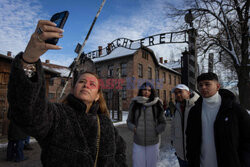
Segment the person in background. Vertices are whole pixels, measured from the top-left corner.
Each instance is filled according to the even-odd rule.
[[[33,149],[30,145],[30,136],[26,136],[28,137],[24,140],[24,150],[33,150]]]
[[[174,117],[173,116],[175,112],[175,105],[172,98],[170,98],[169,105],[170,113],[170,117]]]
[[[23,143],[27,136],[21,129],[21,128],[14,123],[11,119],[12,115],[11,117],[10,107],[9,106],[8,114],[8,118],[10,121],[9,127],[8,130],[8,137],[7,154],[7,161],[13,161],[18,162],[23,161],[28,159],[28,157],[25,157],[23,151],[24,144]]]
[[[11,108],[11,120],[20,127],[23,131],[37,140],[41,148],[41,162],[44,167],[109,167],[113,166],[120,167],[126,167],[126,143],[117,131],[109,117],[109,113],[99,82],[97,75],[86,70],[82,71],[76,71],[74,74],[71,90],[62,103],[50,103],[46,95],[46,90],[45,77],[40,58],[48,49],[60,49],[60,46],[45,43],[45,40],[52,38],[62,38],[63,29],[57,28],[53,22],[46,20],[39,20],[35,33],[33,33],[24,53],[19,53],[12,62],[10,77],[8,85],[8,101]]]
[[[180,167],[188,167],[188,163],[186,157],[186,137],[185,132],[187,124],[187,119],[189,114],[189,110],[194,106],[195,102],[199,97],[198,93],[193,92],[191,93],[189,89],[186,85],[182,84],[178,84],[175,88],[173,88],[171,92],[174,93],[176,102],[175,108],[176,108],[175,114],[174,114],[171,126],[171,143],[175,149],[177,158],[179,162]]]
[[[141,85],[139,89],[138,96],[132,99],[129,109],[129,114],[127,119],[127,123],[128,129],[134,133],[134,140],[132,157],[133,161],[133,167],[156,167],[159,151],[159,136],[165,129],[166,125],[166,121],[164,115],[164,111],[162,102],[159,98],[155,96],[155,91],[153,86],[150,82],[146,82]]]
[[[250,147],[250,116],[242,106],[236,102],[234,94],[228,90],[224,89],[220,89],[220,85],[216,74],[211,72],[200,74],[197,79],[198,87],[201,97],[197,100],[195,104],[191,109],[189,114],[186,132],[187,140],[187,157],[189,166],[194,167],[249,167]]]
[[[164,114],[167,118],[169,114],[168,111],[167,101],[165,99],[163,102],[163,103]]]

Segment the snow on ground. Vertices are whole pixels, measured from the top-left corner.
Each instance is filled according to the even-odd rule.
[[[175,153],[175,150],[174,149],[169,147],[168,145],[167,147],[165,147],[161,148],[159,155],[159,161],[158,159],[157,167],[179,167],[179,164],[177,159],[174,153]]]
[[[123,125],[121,124],[126,124],[126,122],[128,115],[128,111],[122,111],[123,117],[122,115],[122,120],[123,121],[114,123],[114,126]],[[113,122],[116,120],[112,120]]]
[[[0,150],[2,148],[6,148],[8,143],[2,143],[4,144],[0,143]]]
[[[3,148],[7,148],[8,143],[0,143],[0,149]],[[31,143],[37,142],[35,139],[31,138],[30,140],[30,144]]]

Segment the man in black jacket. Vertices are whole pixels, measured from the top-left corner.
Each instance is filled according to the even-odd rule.
[[[245,109],[242,108],[235,100],[235,96],[229,91],[224,89],[220,89],[220,85],[218,82],[218,78],[216,74],[210,72],[201,74],[197,79],[199,93],[200,91],[201,96],[196,102],[194,107],[190,110],[186,132],[187,140],[187,158],[190,167],[250,167],[247,158],[250,153],[250,116]]]

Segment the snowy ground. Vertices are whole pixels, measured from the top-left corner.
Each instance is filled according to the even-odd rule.
[[[157,167],[179,167],[179,164],[177,159],[174,153],[176,151],[168,146],[161,148],[159,155],[159,159],[158,162]],[[122,124],[126,124],[126,120],[127,120],[128,113],[127,111],[123,111],[123,117],[121,122],[114,123],[115,126],[121,125]]]
[[[175,153],[175,150],[169,147],[163,147],[165,148],[161,148],[159,156],[159,158],[158,162],[157,167],[179,167],[179,164],[177,159],[174,153]]]
[[[128,111],[124,111],[123,110],[122,115],[123,113],[122,120],[123,121],[114,123],[114,126],[123,125],[121,124],[126,124],[126,122],[128,115]],[[111,120],[114,121],[116,120]]]

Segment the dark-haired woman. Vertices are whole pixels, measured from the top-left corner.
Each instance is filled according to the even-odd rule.
[[[50,103],[46,97],[46,87],[44,74],[40,60],[40,56],[49,49],[59,49],[58,46],[45,43],[45,40],[49,38],[58,38],[62,37],[62,30],[56,27],[54,23],[46,20],[38,21],[37,30],[33,34],[24,53],[20,53],[13,61],[8,88],[8,100],[11,107],[11,119],[28,134],[36,138],[42,150],[41,155],[41,161],[44,167],[126,167],[126,157],[125,152],[126,146],[124,141],[117,131],[109,117],[108,110],[100,88],[98,79],[96,75],[90,72],[80,73],[74,77],[71,93],[67,97],[63,103]]]
[[[127,121],[128,128],[134,133],[133,157],[133,167],[156,167],[159,151],[159,134],[165,130],[166,122],[164,115],[164,111],[162,102],[159,98],[155,96],[155,91],[153,85],[148,82],[144,82],[140,87],[137,97],[133,98],[130,105],[128,118]]]

